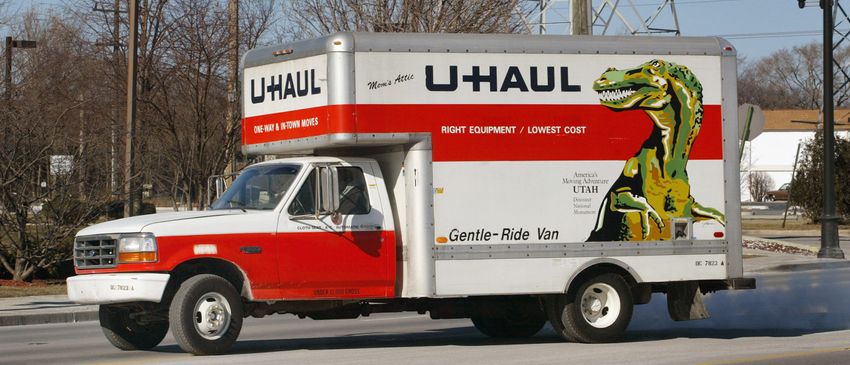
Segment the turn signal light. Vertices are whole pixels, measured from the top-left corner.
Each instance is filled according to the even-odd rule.
[[[125,253],[119,253],[119,263],[140,263],[157,262],[157,252],[127,252]]]

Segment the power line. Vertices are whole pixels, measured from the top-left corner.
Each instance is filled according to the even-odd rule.
[[[734,2],[749,1],[753,0],[691,0],[689,1],[676,1],[675,4],[677,6],[684,5],[714,3]],[[663,5],[663,3],[657,2],[651,3],[635,3],[634,6],[637,7],[657,7]],[[556,6],[552,5],[551,9],[560,10],[568,10],[570,6]]]
[[[693,4],[714,3],[726,2],[730,2],[751,1],[749,0],[692,0],[688,1],[676,1],[675,4],[676,6]],[[634,6],[639,7],[644,7],[661,6],[663,3],[635,3]]]
[[[719,35],[705,35],[708,36],[716,36],[728,39],[749,39],[772,38],[790,37],[811,36],[822,36],[822,30],[804,30],[802,31],[769,32],[761,33],[743,33]],[[850,30],[845,30],[836,29],[837,32],[849,33]]]
[[[746,33],[728,34],[716,35],[716,36],[728,39],[753,39],[772,38],[789,37],[812,36],[818,36],[823,34],[822,30],[805,30],[801,31],[790,31],[774,32],[752,33]]]

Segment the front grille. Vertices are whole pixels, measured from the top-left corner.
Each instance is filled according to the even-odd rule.
[[[79,237],[75,240],[74,249],[74,263],[77,268],[84,269],[109,268],[115,267],[117,262],[117,238],[108,236],[101,236],[97,237]]]

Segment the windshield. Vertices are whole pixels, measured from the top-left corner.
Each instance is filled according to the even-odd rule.
[[[210,209],[242,209],[271,210],[275,208],[291,185],[300,170],[300,165],[266,165],[245,169],[227,190],[217,201],[213,203]]]

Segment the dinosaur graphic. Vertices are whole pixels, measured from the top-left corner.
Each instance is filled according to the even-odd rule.
[[[637,153],[626,161],[622,174],[612,185],[601,205],[595,228],[586,241],[669,240],[671,236],[670,222],[672,218],[686,217],[697,221],[713,219],[725,225],[725,216],[719,210],[698,204],[691,195],[689,180],[686,168],[690,152],[699,132],[703,116],[702,97],[702,85],[689,69],[683,66],[661,60],[654,60],[631,69],[618,70],[610,67],[593,83],[593,89],[598,93],[601,104],[615,111],[643,109],[654,125],[652,131]]]

